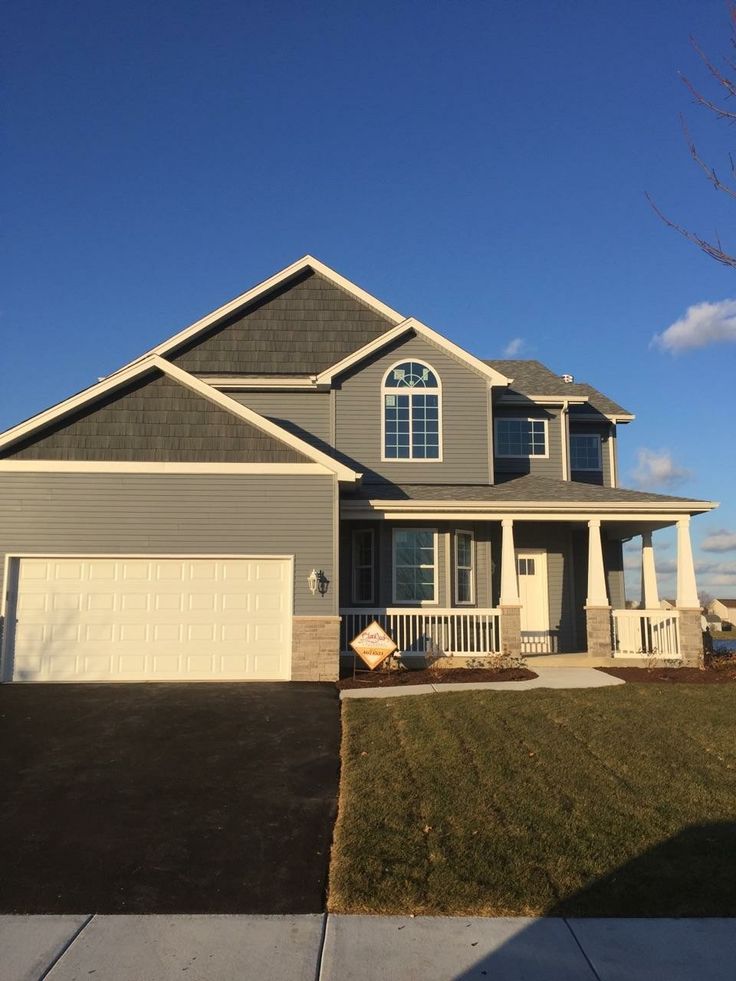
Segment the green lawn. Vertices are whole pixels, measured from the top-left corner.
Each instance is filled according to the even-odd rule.
[[[661,687],[651,684],[582,691],[473,692],[344,702],[340,807],[332,853],[329,908],[336,912],[521,915],[736,915],[736,685]]]

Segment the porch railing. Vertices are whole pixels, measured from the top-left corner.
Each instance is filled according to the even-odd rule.
[[[680,657],[679,644],[679,614],[677,610],[613,610],[613,634],[615,655],[633,657],[649,657],[676,658]]]
[[[462,655],[488,655],[500,652],[500,611],[496,609],[422,609],[388,608],[351,608],[341,609],[341,649],[343,653],[352,653],[349,642],[375,619],[398,645],[398,653],[439,656],[443,654]]]

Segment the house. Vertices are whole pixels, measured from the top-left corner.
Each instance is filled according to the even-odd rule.
[[[715,504],[621,488],[617,463],[617,433],[635,417],[597,390],[533,361],[482,359],[422,323],[391,308],[308,255],[83,391],[0,435],[0,540],[3,552],[3,680],[75,681],[275,679],[335,679],[341,650],[374,617],[388,629],[402,651],[473,657],[493,653],[588,652],[593,655],[666,656],[697,664],[702,648],[689,521]],[[662,611],[657,594],[652,531],[675,525],[678,538],[677,609]],[[621,543],[641,535],[644,594],[641,609],[626,610]]]
[[[707,613],[712,615],[720,620],[722,624],[728,624],[732,626],[736,623],[736,599],[728,598],[715,598],[707,605]],[[722,629],[721,626],[715,629]]]

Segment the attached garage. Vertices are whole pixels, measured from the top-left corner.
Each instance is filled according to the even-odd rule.
[[[19,681],[163,681],[288,680],[291,676],[293,564],[291,556],[150,556],[41,556],[9,557],[8,610],[5,650],[5,679]]]

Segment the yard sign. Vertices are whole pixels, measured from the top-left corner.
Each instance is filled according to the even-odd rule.
[[[375,619],[349,643],[357,655],[373,670],[397,650],[397,645],[380,625]]]

